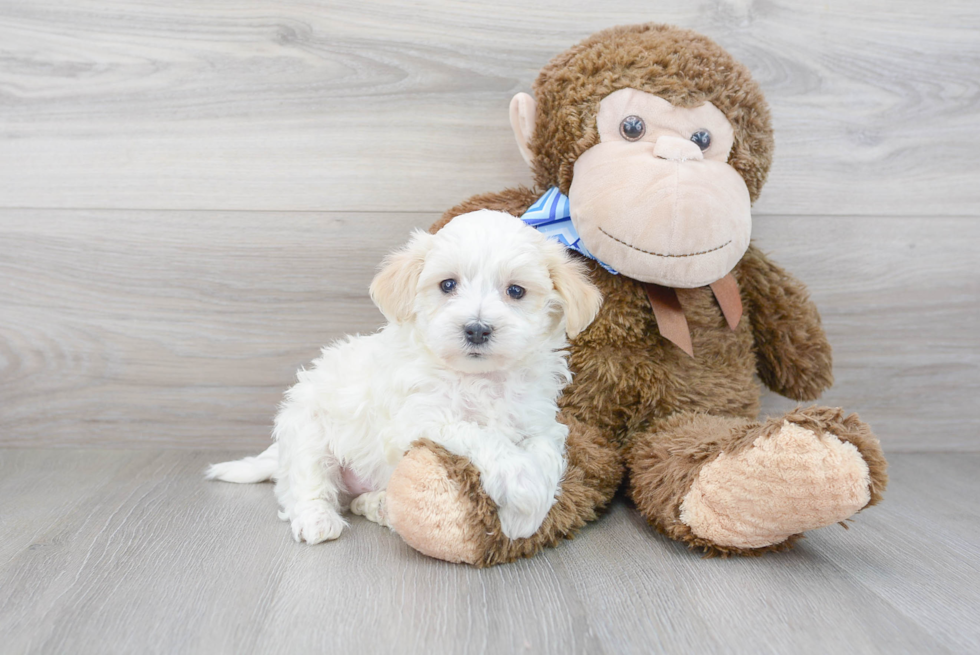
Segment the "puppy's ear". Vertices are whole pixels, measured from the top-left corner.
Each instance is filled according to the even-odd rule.
[[[374,278],[370,287],[370,297],[389,322],[402,323],[411,319],[420,275],[423,268],[426,255],[431,247],[433,235],[420,231],[415,231],[406,246],[388,255],[382,263],[381,269]]]
[[[585,265],[571,257],[561,245],[555,243],[557,252],[550,258],[549,269],[553,285],[559,297],[565,316],[567,337],[573,338],[585,329],[595,318],[603,302],[601,292],[590,280]]]

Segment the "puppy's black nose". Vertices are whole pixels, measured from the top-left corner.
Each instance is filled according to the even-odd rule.
[[[492,328],[486,324],[475,322],[465,325],[464,330],[467,341],[472,344],[479,345],[488,341],[492,333]]]

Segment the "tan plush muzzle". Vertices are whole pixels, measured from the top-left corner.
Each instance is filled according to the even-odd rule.
[[[734,129],[722,113],[709,102],[695,107],[678,107],[649,93],[627,88],[612,92],[601,101],[596,123],[600,141],[576,159],[569,197],[572,222],[587,248],[598,258],[633,279],[672,287],[691,288],[707,285],[729,274],[747,249],[751,232],[750,196],[744,180],[727,162],[734,142]],[[623,131],[624,120],[642,125],[642,133],[632,136]],[[703,149],[691,139],[695,133],[710,134],[710,144]]]
[[[597,144],[578,159],[569,195],[572,221],[586,246],[597,258],[614,266],[620,273],[641,281],[682,288],[692,288],[710,284],[730,272],[748,247],[751,230],[750,204],[748,191],[741,177],[728,164],[703,159],[697,145],[676,137],[664,136],[655,143],[610,142]],[[657,156],[664,151],[673,158]]]

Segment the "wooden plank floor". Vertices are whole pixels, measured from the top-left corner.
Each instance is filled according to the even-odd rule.
[[[430,225],[437,213],[200,212],[0,209],[0,368],[0,446],[63,446],[217,448],[260,446],[268,441],[270,422],[283,392],[324,344],[347,333],[374,331],[383,319],[367,296],[368,283],[384,253],[402,243],[413,227]],[[821,401],[859,414],[875,428],[888,452],[980,450],[980,332],[980,270],[977,266],[980,223],[976,218],[759,216],[754,219],[754,241],[807,284],[820,309],[834,350],[836,382]],[[796,404],[769,394],[763,408],[775,414]],[[841,251],[842,240],[855,246]]]
[[[755,559],[704,560],[655,534],[623,498],[575,539],[529,560],[481,571],[422,557],[389,532],[357,517],[339,541],[313,547],[295,544],[277,517],[270,486],[207,483],[199,476],[206,463],[241,452],[0,449],[0,651],[7,653],[274,653],[278,652],[527,653],[732,652],[977,653],[980,645],[980,494],[975,476],[980,454],[907,454],[892,456],[892,481],[884,504],[858,516],[848,531],[836,526],[817,531],[792,552]]]
[[[359,0],[281,0],[266,2],[91,0],[0,0],[0,207],[391,211],[440,211],[473,194],[529,181],[508,125],[508,103],[514,92],[529,91],[536,74],[551,58],[597,30],[615,25],[659,21],[697,30],[713,38],[751,69],[772,106],[777,146],[772,175],[755,209],[761,213],[830,214],[975,215],[979,201],[980,112],[980,14],[975,0],[826,0],[815,4],[793,0],[693,2],[670,0],[555,0],[483,2]]]
[[[856,0],[681,3],[671,0],[496,2],[345,0],[256,2],[95,0],[0,0],[0,653],[657,653],[980,653],[980,405],[980,184],[980,7],[975,0]],[[754,239],[810,287],[835,350],[836,385],[822,400],[860,413],[879,432],[893,468],[887,499],[851,525],[819,530],[792,552],[760,559],[704,560],[653,533],[623,498],[577,538],[526,562],[480,571],[423,558],[390,533],[356,518],[340,542],[314,547],[296,545],[277,516],[270,487],[204,483],[199,474],[208,461],[249,453],[268,442],[269,422],[283,390],[322,344],[345,333],[375,329],[380,319],[365,290],[382,254],[467,196],[531,181],[509,129],[507,105],[549,59],[599,28],[653,20],[693,28],[716,40],[751,69],[771,104],[777,147],[771,176],[754,210]],[[782,411],[793,404],[769,395],[763,411]]]

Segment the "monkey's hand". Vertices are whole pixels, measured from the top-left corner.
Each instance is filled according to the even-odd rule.
[[[822,327],[819,313],[803,284],[771,261],[754,246],[750,246],[736,270],[739,284],[748,308],[758,357],[757,372],[767,387],[780,394],[798,401],[814,400],[833,383],[831,348]]]

